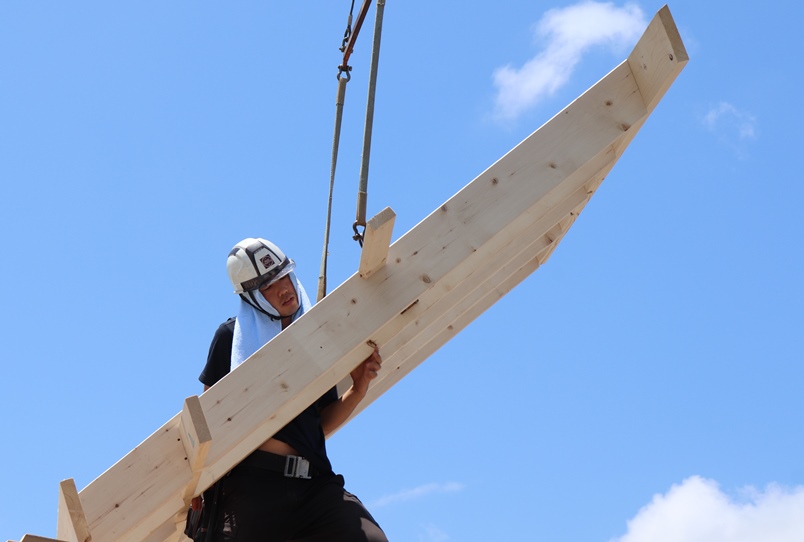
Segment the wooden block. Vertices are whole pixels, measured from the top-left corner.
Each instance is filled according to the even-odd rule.
[[[186,398],[180,417],[179,431],[181,436],[181,440],[186,454],[186,459],[192,473],[191,481],[187,485],[183,494],[183,499],[187,502],[198,494],[196,487],[201,471],[205,464],[211,441],[211,433],[204,415],[198,395]]]
[[[182,442],[192,471],[196,471],[203,467],[204,463],[211,439],[211,433],[202,409],[198,396],[194,395],[185,400],[180,419],[180,433],[182,437]]]
[[[385,209],[368,221],[365,230],[358,275],[364,279],[370,276],[386,263],[396,215],[390,207],[386,207]]]
[[[59,488],[59,499],[57,525],[57,538],[69,542],[89,542],[91,539],[87,521],[75,483],[73,479],[68,479],[61,482]]]
[[[665,5],[658,12],[629,56],[627,61],[632,70],[641,94],[649,111],[653,110],[688,61],[689,57],[667,5]]]

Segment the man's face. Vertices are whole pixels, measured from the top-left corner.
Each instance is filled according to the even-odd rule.
[[[260,292],[266,300],[276,309],[280,316],[285,317],[292,316],[299,308],[299,302],[293,285],[288,274],[280,279],[268,286],[260,288]]]

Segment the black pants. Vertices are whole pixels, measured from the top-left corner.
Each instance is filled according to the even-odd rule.
[[[327,542],[387,542],[386,536],[368,511],[356,497],[344,489],[343,476],[331,474],[317,476],[310,479],[287,478],[281,473],[271,470],[252,467],[236,467],[229,476],[222,479],[223,486],[219,500],[216,527],[216,542],[284,542],[288,541]]]

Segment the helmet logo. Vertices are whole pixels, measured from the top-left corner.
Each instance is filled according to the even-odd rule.
[[[261,262],[265,269],[269,269],[271,267],[275,265],[275,263],[273,259],[272,259],[270,255],[267,255],[261,258],[260,259],[260,263]]]

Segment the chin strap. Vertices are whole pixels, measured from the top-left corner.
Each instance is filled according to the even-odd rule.
[[[284,317],[277,315],[272,314],[261,307],[259,305],[253,297],[254,294],[250,290],[249,295],[252,296],[250,300],[246,294],[240,294],[241,299],[258,311],[264,314],[269,317],[273,321],[281,321]],[[290,316],[292,322],[293,321],[301,309],[301,303],[299,303],[299,308]]]

